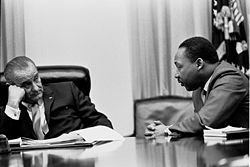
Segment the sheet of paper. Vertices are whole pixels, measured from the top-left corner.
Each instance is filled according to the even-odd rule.
[[[124,140],[124,137],[119,134],[119,133],[112,129],[108,127],[104,126],[97,126],[93,127],[84,129],[77,130],[70,133],[76,133],[80,135],[88,142],[98,141],[119,140]]]
[[[92,143],[98,141],[115,141],[120,140],[118,141],[124,140],[124,137],[114,130],[108,127],[104,126],[94,126],[96,127],[92,127],[84,129],[73,131],[67,134],[62,134],[61,136],[49,139],[41,140],[36,140],[25,138],[20,138],[12,140],[8,140],[10,144],[20,144],[20,146],[26,147],[30,146],[30,147],[34,146],[36,147],[41,146],[41,147],[45,146],[54,145],[65,145],[71,144]]]
[[[221,132],[234,131],[246,129],[247,128],[237,127],[228,126],[224,128],[219,128],[217,129],[209,127],[210,126],[204,126],[208,129],[203,131],[208,131]]]
[[[19,138],[8,140],[8,143],[11,145],[20,145],[21,141],[22,141],[21,137]]]
[[[54,138],[42,140],[36,140],[22,141],[22,144],[25,145],[25,144],[28,145],[32,145],[49,144],[59,144],[73,142],[80,141],[84,139],[79,135],[75,134],[71,133],[73,134],[62,134],[61,136]]]

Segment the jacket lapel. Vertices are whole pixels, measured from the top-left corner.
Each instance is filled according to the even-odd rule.
[[[204,104],[201,97],[201,89],[202,91],[201,87],[196,90],[192,92],[194,93],[192,95],[195,111],[197,112],[202,108]]]
[[[43,98],[45,110],[45,115],[47,123],[49,124],[50,116],[51,106],[54,100],[54,94],[52,90],[48,87],[44,86]]]
[[[32,121],[29,116],[27,109],[23,104],[20,104],[19,107],[21,111],[20,120],[23,120],[20,122],[24,122],[20,125],[22,128],[20,128],[25,130],[22,132],[22,136],[25,136],[31,138],[37,139],[37,137],[33,129],[33,126]]]

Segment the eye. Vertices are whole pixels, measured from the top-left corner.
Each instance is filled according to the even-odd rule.
[[[31,87],[31,83],[29,82],[24,82],[21,86],[22,88],[29,89]]]
[[[182,68],[182,65],[177,62],[175,62],[175,65],[178,70]]]
[[[38,81],[38,77],[35,77],[34,80],[36,83]]]
[[[176,65],[176,67],[178,70],[182,68],[182,66],[180,65]]]
[[[36,83],[39,81],[39,76],[37,75],[39,74],[35,75],[34,80]]]

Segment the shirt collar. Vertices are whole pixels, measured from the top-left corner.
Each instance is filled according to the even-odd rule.
[[[22,101],[22,103],[25,107],[29,109],[33,107],[35,105],[33,104],[32,104]],[[43,99],[40,99],[38,102],[38,106],[41,106],[43,103]]]
[[[211,79],[212,77],[211,75],[210,77],[207,81],[203,89],[204,90],[207,92],[208,91],[208,87]]]
[[[27,108],[30,108],[31,106],[31,104],[27,103],[22,101],[21,103]]]

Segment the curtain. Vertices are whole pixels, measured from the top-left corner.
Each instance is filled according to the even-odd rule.
[[[175,73],[174,56],[179,44],[187,38],[194,36],[202,36],[211,39],[211,33],[210,29],[211,21],[211,0],[191,0],[187,1],[181,0],[130,0],[129,9],[130,34],[132,62],[133,90],[133,99],[141,99],[166,95],[177,95],[186,97],[192,95],[178,84],[174,77]]]
[[[6,64],[9,60],[16,56],[25,55],[25,44],[24,23],[24,15],[23,0],[1,0],[1,19],[0,44],[1,51],[0,54],[0,71],[3,71]]]

